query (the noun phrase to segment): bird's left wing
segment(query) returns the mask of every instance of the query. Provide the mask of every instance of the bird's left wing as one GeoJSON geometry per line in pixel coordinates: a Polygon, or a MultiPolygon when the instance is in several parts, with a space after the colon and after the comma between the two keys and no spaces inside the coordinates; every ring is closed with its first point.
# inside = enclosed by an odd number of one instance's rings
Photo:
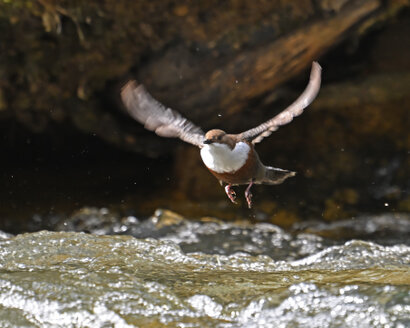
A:
{"type": "Polygon", "coordinates": [[[122,88],[121,97],[127,111],[134,119],[143,124],[146,129],[153,131],[158,135],[164,137],[177,137],[186,142],[190,143],[199,147],[203,147],[204,135],[202,129],[195,125],[187,119],[177,112],[169,108],[167,108],[156,100],[148,93],[143,85],[138,85],[137,81],[130,81],[122,88]]]}
{"type": "Polygon", "coordinates": [[[238,140],[246,140],[250,141],[254,144],[260,142],[265,137],[269,136],[272,132],[277,130],[281,126],[287,124],[293,120],[293,118],[302,114],[304,109],[315,99],[319,91],[321,83],[321,67],[317,62],[313,62],[310,76],[310,80],[304,92],[288,107],[283,111],[268,121],[252,129],[246,131],[237,135],[238,140]]]}

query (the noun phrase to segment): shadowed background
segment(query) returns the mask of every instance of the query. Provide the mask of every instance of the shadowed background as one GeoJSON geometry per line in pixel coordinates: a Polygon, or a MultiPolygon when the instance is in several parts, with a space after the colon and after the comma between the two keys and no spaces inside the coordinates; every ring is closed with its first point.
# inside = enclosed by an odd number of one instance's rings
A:
{"type": "Polygon", "coordinates": [[[167,207],[188,216],[213,215],[228,219],[240,216],[287,225],[308,218],[334,220],[369,212],[409,212],[410,142],[410,10],[408,1],[382,1],[368,0],[271,2],[267,1],[208,1],[204,3],[185,1],[92,2],[84,3],[41,0],[2,2],[0,6],[0,105],[1,151],[0,228],[15,232],[31,228],[25,222],[72,211],[83,206],[111,207],[140,215],[149,215],[158,207],[167,207]],[[219,128],[235,133],[251,128],[279,112],[298,96],[307,83],[310,65],[313,60],[318,60],[323,68],[322,88],[318,97],[302,116],[273,134],[256,147],[264,164],[297,171],[298,175],[280,186],[254,188],[254,211],[231,204],[217,182],[203,166],[197,149],[178,140],[163,139],[144,129],[125,114],[119,100],[120,87],[130,78],[137,78],[161,102],[179,111],[204,129],[219,128]]]}

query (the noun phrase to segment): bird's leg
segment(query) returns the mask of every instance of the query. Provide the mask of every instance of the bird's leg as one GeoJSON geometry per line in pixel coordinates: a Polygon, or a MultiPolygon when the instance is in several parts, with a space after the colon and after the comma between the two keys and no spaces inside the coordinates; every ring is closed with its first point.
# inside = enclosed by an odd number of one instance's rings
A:
{"type": "Polygon", "coordinates": [[[248,208],[252,208],[252,192],[251,194],[250,190],[253,184],[253,182],[252,180],[246,189],[245,192],[246,201],[247,199],[248,208]]]}
{"type": "Polygon", "coordinates": [[[225,191],[229,199],[234,203],[236,203],[235,198],[236,200],[236,194],[234,190],[233,191],[232,186],[231,184],[227,184],[225,187],[225,191]]]}

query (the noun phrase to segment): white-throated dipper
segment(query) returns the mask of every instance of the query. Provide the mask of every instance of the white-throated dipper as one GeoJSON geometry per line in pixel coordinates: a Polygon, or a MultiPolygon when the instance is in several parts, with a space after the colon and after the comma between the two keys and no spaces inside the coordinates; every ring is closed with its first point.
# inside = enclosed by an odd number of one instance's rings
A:
{"type": "Polygon", "coordinates": [[[121,92],[122,100],[128,112],[134,119],[143,124],[145,128],[163,137],[177,137],[184,141],[199,147],[202,160],[211,173],[218,179],[221,185],[226,184],[225,191],[230,200],[235,203],[236,194],[232,187],[234,185],[248,184],[245,194],[249,209],[252,205],[250,188],[254,184],[280,184],[287,178],[295,175],[295,172],[263,165],[253,145],[259,142],[281,126],[291,122],[293,118],[300,115],[303,111],[315,98],[319,92],[321,81],[321,67],[317,62],[313,62],[309,82],[305,90],[293,103],[280,113],[264,123],[254,128],[238,134],[230,134],[218,129],[213,129],[205,133],[198,127],[175,111],[164,106],[153,98],[146,90],[143,85],[139,85],[136,81],[129,81],[123,88],[121,92]]]}

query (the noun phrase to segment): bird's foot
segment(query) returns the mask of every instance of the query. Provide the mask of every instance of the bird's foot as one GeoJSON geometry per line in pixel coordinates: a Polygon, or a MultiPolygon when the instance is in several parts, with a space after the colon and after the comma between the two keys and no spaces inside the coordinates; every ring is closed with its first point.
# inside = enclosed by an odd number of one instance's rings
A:
{"type": "Polygon", "coordinates": [[[231,185],[229,184],[225,186],[225,191],[228,197],[232,202],[236,204],[237,203],[235,199],[236,199],[236,192],[233,190],[231,185]]]}
{"type": "Polygon", "coordinates": [[[245,196],[248,206],[249,209],[252,208],[252,192],[251,194],[250,190],[253,184],[253,182],[251,182],[248,186],[245,191],[245,196]]]}

